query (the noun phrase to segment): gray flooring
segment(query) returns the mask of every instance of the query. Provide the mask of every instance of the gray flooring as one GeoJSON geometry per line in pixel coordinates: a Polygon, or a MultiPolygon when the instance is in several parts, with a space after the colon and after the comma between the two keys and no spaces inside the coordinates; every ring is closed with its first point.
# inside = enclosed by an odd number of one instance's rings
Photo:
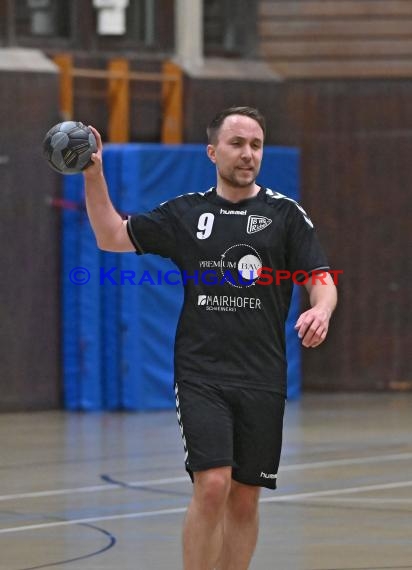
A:
{"type": "MultiPolygon", "coordinates": [[[[183,469],[183,451],[174,411],[144,413],[76,413],[56,412],[0,415],[0,570],[23,570],[60,567],[70,570],[181,570],[180,529],[191,491],[191,484],[183,469]]],[[[309,395],[287,405],[284,448],[277,492],[262,492],[260,540],[250,570],[347,570],[412,569],[412,394],[309,395]]]]}

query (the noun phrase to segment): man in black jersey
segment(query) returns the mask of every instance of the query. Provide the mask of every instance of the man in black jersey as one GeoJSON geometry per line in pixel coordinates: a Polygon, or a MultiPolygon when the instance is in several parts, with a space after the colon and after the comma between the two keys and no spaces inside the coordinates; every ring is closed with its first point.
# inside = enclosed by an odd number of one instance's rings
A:
{"type": "Polygon", "coordinates": [[[250,106],[225,109],[209,125],[207,155],[216,166],[217,186],[203,193],[190,193],[165,202],[151,212],[135,215],[124,221],[111,204],[102,168],[102,142],[97,130],[98,151],[93,157],[93,165],[84,172],[87,211],[100,248],[107,251],[153,253],[172,259],[181,271],[185,291],[184,302],[177,329],[175,345],[175,388],[178,418],[186,453],[186,468],[193,481],[193,495],[186,516],[183,532],[184,570],[247,570],[254,551],[258,533],[258,501],[261,487],[275,489],[281,449],[284,405],[286,393],[285,323],[291,299],[292,275],[305,281],[311,308],[300,315],[295,327],[304,347],[317,347],[326,337],[330,318],[336,304],[336,289],[329,274],[327,261],[317,239],[312,222],[300,205],[278,192],[259,186],[256,182],[262,159],[265,131],[264,117],[250,106]]]}

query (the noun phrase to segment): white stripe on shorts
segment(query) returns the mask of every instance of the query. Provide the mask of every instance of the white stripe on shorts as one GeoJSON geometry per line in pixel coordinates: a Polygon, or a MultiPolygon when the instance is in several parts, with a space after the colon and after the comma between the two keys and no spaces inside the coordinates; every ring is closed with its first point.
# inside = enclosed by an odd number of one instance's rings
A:
{"type": "Polygon", "coordinates": [[[186,442],[186,438],[184,434],[183,424],[181,416],[179,398],[178,389],[178,385],[176,381],[175,385],[175,389],[176,407],[177,418],[180,430],[185,452],[185,462],[187,462],[188,458],[188,451],[186,442]]]}

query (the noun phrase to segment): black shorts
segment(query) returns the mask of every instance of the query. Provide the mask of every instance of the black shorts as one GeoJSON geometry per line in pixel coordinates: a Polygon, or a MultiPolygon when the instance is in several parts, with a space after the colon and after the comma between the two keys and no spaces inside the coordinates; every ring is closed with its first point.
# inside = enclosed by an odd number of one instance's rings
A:
{"type": "Polygon", "coordinates": [[[215,467],[232,466],[232,478],[241,483],[275,489],[282,444],[282,435],[285,398],[275,392],[230,386],[221,386],[210,383],[179,382],[175,382],[176,405],[178,418],[185,450],[185,467],[193,481],[193,472],[206,470],[215,467]]]}

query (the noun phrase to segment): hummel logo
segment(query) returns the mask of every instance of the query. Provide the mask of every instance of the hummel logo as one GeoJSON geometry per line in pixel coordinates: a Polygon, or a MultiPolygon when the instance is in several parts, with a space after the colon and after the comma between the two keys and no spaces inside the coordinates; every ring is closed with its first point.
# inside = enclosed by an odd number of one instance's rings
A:
{"type": "Polygon", "coordinates": [[[272,222],[272,220],[264,216],[250,215],[248,218],[247,229],[247,233],[250,234],[258,232],[264,229],[269,226],[272,222]]]}
{"type": "Polygon", "coordinates": [[[267,479],[277,479],[277,474],[267,474],[263,472],[261,472],[260,477],[267,479]]]}
{"type": "Polygon", "coordinates": [[[229,210],[221,208],[220,210],[220,214],[229,215],[245,215],[247,214],[247,210],[229,210]]]}

